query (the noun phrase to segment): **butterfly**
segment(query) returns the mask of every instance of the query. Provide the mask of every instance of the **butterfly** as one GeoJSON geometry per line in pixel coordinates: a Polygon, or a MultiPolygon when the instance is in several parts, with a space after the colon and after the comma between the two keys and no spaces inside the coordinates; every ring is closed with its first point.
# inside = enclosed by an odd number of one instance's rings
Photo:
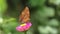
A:
{"type": "Polygon", "coordinates": [[[29,8],[27,7],[25,7],[23,11],[21,13],[19,17],[19,21],[23,23],[29,22],[30,20],[30,15],[29,8]]]}

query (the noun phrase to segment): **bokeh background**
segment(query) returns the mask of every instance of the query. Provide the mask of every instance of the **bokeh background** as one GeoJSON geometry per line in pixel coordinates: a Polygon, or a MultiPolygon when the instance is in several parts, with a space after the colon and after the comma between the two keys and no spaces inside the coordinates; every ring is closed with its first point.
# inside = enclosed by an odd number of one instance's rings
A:
{"type": "Polygon", "coordinates": [[[24,34],[24,32],[20,32],[16,31],[16,26],[20,25],[19,22],[20,24],[19,20],[19,16],[22,11],[24,8],[24,7],[28,6],[30,11],[30,16],[31,14],[30,18],[31,16],[31,21],[33,25],[32,26],[27,32],[27,34],[60,34],[60,0],[0,0],[0,34],[24,34]]]}

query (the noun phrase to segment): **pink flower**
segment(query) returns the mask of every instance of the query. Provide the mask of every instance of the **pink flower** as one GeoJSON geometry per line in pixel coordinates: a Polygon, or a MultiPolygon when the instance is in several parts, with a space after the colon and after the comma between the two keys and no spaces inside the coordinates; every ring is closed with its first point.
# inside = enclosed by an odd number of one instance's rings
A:
{"type": "Polygon", "coordinates": [[[31,22],[26,22],[28,23],[21,24],[21,25],[16,27],[16,30],[20,32],[27,31],[31,26],[32,25],[31,22]]]}

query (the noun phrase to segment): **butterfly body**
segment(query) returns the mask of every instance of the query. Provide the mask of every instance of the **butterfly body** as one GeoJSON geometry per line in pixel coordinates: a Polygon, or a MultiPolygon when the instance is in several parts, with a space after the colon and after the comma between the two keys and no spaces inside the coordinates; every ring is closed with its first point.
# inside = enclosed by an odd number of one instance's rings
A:
{"type": "Polygon", "coordinates": [[[26,7],[25,8],[22,12],[19,18],[20,18],[19,21],[23,23],[29,22],[30,20],[30,14],[29,9],[30,8],[26,7]]]}

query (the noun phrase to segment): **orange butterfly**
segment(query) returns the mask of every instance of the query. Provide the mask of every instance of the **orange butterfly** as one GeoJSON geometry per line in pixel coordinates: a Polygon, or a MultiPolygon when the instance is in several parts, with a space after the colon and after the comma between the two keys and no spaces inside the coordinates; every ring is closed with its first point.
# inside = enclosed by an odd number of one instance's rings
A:
{"type": "Polygon", "coordinates": [[[20,18],[19,21],[25,23],[29,21],[30,21],[30,14],[29,9],[30,8],[26,7],[25,8],[22,12],[19,18],[20,18]]]}

